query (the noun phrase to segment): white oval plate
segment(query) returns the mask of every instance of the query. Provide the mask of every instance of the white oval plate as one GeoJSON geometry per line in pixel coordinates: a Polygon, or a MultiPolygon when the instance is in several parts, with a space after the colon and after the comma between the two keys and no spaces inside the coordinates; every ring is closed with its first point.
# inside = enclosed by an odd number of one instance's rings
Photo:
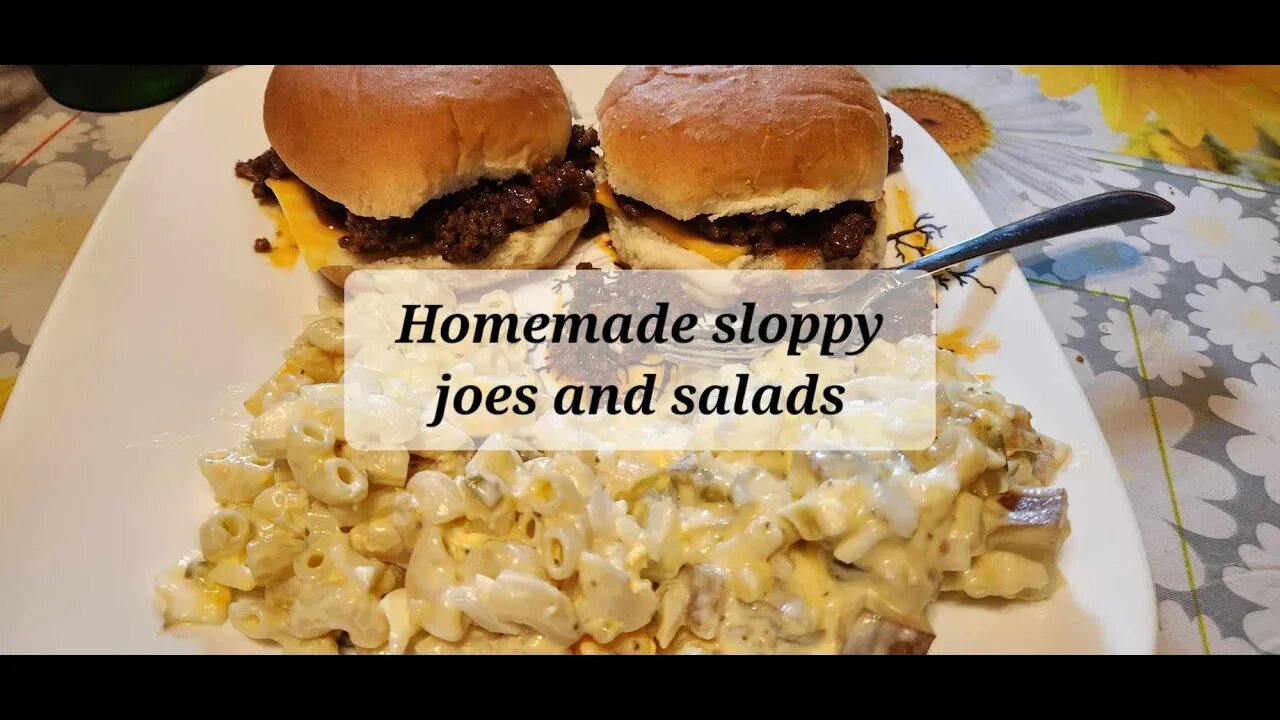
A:
{"type": "MultiPolygon", "coordinates": [[[[273,371],[327,287],[301,264],[284,272],[250,250],[253,238],[272,235],[274,228],[231,166],[266,149],[260,105],[269,68],[253,67],[229,72],[195,91],[168,113],[139,150],[100,213],[51,306],[0,425],[0,652],[272,652],[224,627],[162,632],[151,589],[157,573],[197,544],[196,529],[212,508],[211,495],[194,466],[197,454],[238,443],[248,422],[240,402],[273,371]]],[[[1060,565],[1068,584],[1050,600],[1034,604],[941,603],[934,609],[935,653],[1058,652],[1152,653],[1156,644],[1155,604],[1147,563],[1126,492],[1092,413],[1016,264],[1006,255],[984,265],[979,277],[1000,290],[996,296],[972,285],[943,294],[940,329],[964,326],[976,337],[993,333],[1001,347],[973,363],[1009,399],[1031,409],[1038,429],[1073,446],[1073,459],[1059,481],[1069,491],[1072,534],[1063,549],[1060,565]]],[[[906,140],[905,174],[917,212],[930,212],[946,229],[946,244],[988,230],[992,224],[955,166],[925,132],[906,115],[890,107],[894,128],[906,140]]],[[[617,67],[557,67],[584,118],[593,120],[593,105],[617,67]]]]}

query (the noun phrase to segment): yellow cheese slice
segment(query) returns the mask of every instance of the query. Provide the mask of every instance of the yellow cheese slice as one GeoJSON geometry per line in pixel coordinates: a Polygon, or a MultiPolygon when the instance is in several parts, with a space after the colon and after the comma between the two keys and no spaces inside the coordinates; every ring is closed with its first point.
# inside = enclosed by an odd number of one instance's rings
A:
{"type": "MultiPolygon", "coordinates": [[[[646,212],[637,217],[627,216],[632,220],[663,236],[680,247],[703,256],[715,263],[724,265],[750,252],[747,247],[711,241],[689,229],[682,223],[664,214],[653,212],[646,212]]],[[[607,183],[599,182],[596,191],[596,201],[606,208],[619,213],[623,212],[607,183]]]]}
{"type": "Polygon", "coordinates": [[[359,261],[358,257],[338,245],[338,241],[345,233],[344,229],[331,227],[320,216],[307,186],[295,178],[269,179],[265,182],[275,195],[286,220],[292,240],[301,250],[309,269],[313,271],[329,266],[356,265],[359,261]]]}
{"type": "Polygon", "coordinates": [[[295,265],[300,253],[299,248],[291,236],[288,224],[281,209],[277,206],[265,206],[262,208],[270,214],[277,227],[274,240],[271,241],[272,248],[267,257],[274,266],[286,269],[292,269],[295,265]]]}

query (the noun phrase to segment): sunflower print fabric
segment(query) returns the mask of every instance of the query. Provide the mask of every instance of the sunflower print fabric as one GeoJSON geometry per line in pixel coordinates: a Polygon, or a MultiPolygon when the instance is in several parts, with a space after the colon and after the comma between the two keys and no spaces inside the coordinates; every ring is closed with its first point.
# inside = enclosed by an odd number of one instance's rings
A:
{"type": "Polygon", "coordinates": [[[933,67],[863,66],[876,89],[920,123],[956,162],[997,224],[1064,202],[1111,189],[1138,189],[1161,194],[1178,208],[1172,216],[1086,233],[1021,250],[1017,257],[1103,428],[1139,517],[1157,591],[1163,653],[1280,653],[1280,342],[1280,67],[1192,66],[1103,66],[933,67]]]}

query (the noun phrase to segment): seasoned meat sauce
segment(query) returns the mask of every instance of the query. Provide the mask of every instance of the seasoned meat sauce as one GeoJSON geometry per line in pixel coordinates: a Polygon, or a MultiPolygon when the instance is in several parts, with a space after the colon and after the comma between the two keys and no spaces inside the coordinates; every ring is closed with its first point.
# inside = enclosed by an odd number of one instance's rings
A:
{"type": "Polygon", "coordinates": [[[886,112],[885,116],[889,134],[888,165],[887,169],[889,174],[896,172],[900,169],[904,160],[903,151],[903,139],[892,132],[891,118],[886,112]]]}
{"type": "MultiPolygon", "coordinates": [[[[861,250],[867,237],[875,231],[876,223],[870,202],[850,201],[825,211],[794,215],[784,212],[732,215],[713,220],[706,216],[699,216],[685,222],[687,226],[711,240],[728,244],[750,246],[752,254],[767,253],[782,247],[815,247],[821,250],[825,261],[855,257],[861,250]]],[[[622,195],[616,195],[617,202],[626,215],[633,217],[658,211],[641,202],[622,195]]]]}

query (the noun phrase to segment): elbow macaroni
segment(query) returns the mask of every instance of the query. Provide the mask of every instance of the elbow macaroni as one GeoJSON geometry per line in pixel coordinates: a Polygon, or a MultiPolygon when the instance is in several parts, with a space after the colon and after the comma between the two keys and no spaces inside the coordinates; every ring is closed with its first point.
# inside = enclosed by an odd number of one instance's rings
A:
{"type": "MultiPolygon", "coordinates": [[[[342,321],[326,316],[310,325],[288,353],[285,365],[245,404],[255,416],[247,441],[233,450],[203,455],[197,463],[219,506],[199,529],[199,553],[162,574],[157,584],[167,623],[228,623],[249,638],[277,643],[287,653],[615,653],[835,653],[844,648],[852,619],[872,613],[926,629],[925,610],[943,592],[1022,599],[1045,597],[1058,582],[1053,557],[1068,527],[1040,528],[1036,548],[988,542],[1001,525],[1001,493],[1048,485],[1066,449],[1031,430],[1028,415],[958,367],[949,353],[939,354],[939,434],[925,451],[888,453],[540,453],[501,435],[490,435],[479,449],[444,453],[365,452],[346,446],[342,422],[342,321]]],[[[501,293],[485,297],[494,309],[511,306],[501,293]]],[[[504,358],[491,352],[472,361],[501,366],[504,358]]]]}

